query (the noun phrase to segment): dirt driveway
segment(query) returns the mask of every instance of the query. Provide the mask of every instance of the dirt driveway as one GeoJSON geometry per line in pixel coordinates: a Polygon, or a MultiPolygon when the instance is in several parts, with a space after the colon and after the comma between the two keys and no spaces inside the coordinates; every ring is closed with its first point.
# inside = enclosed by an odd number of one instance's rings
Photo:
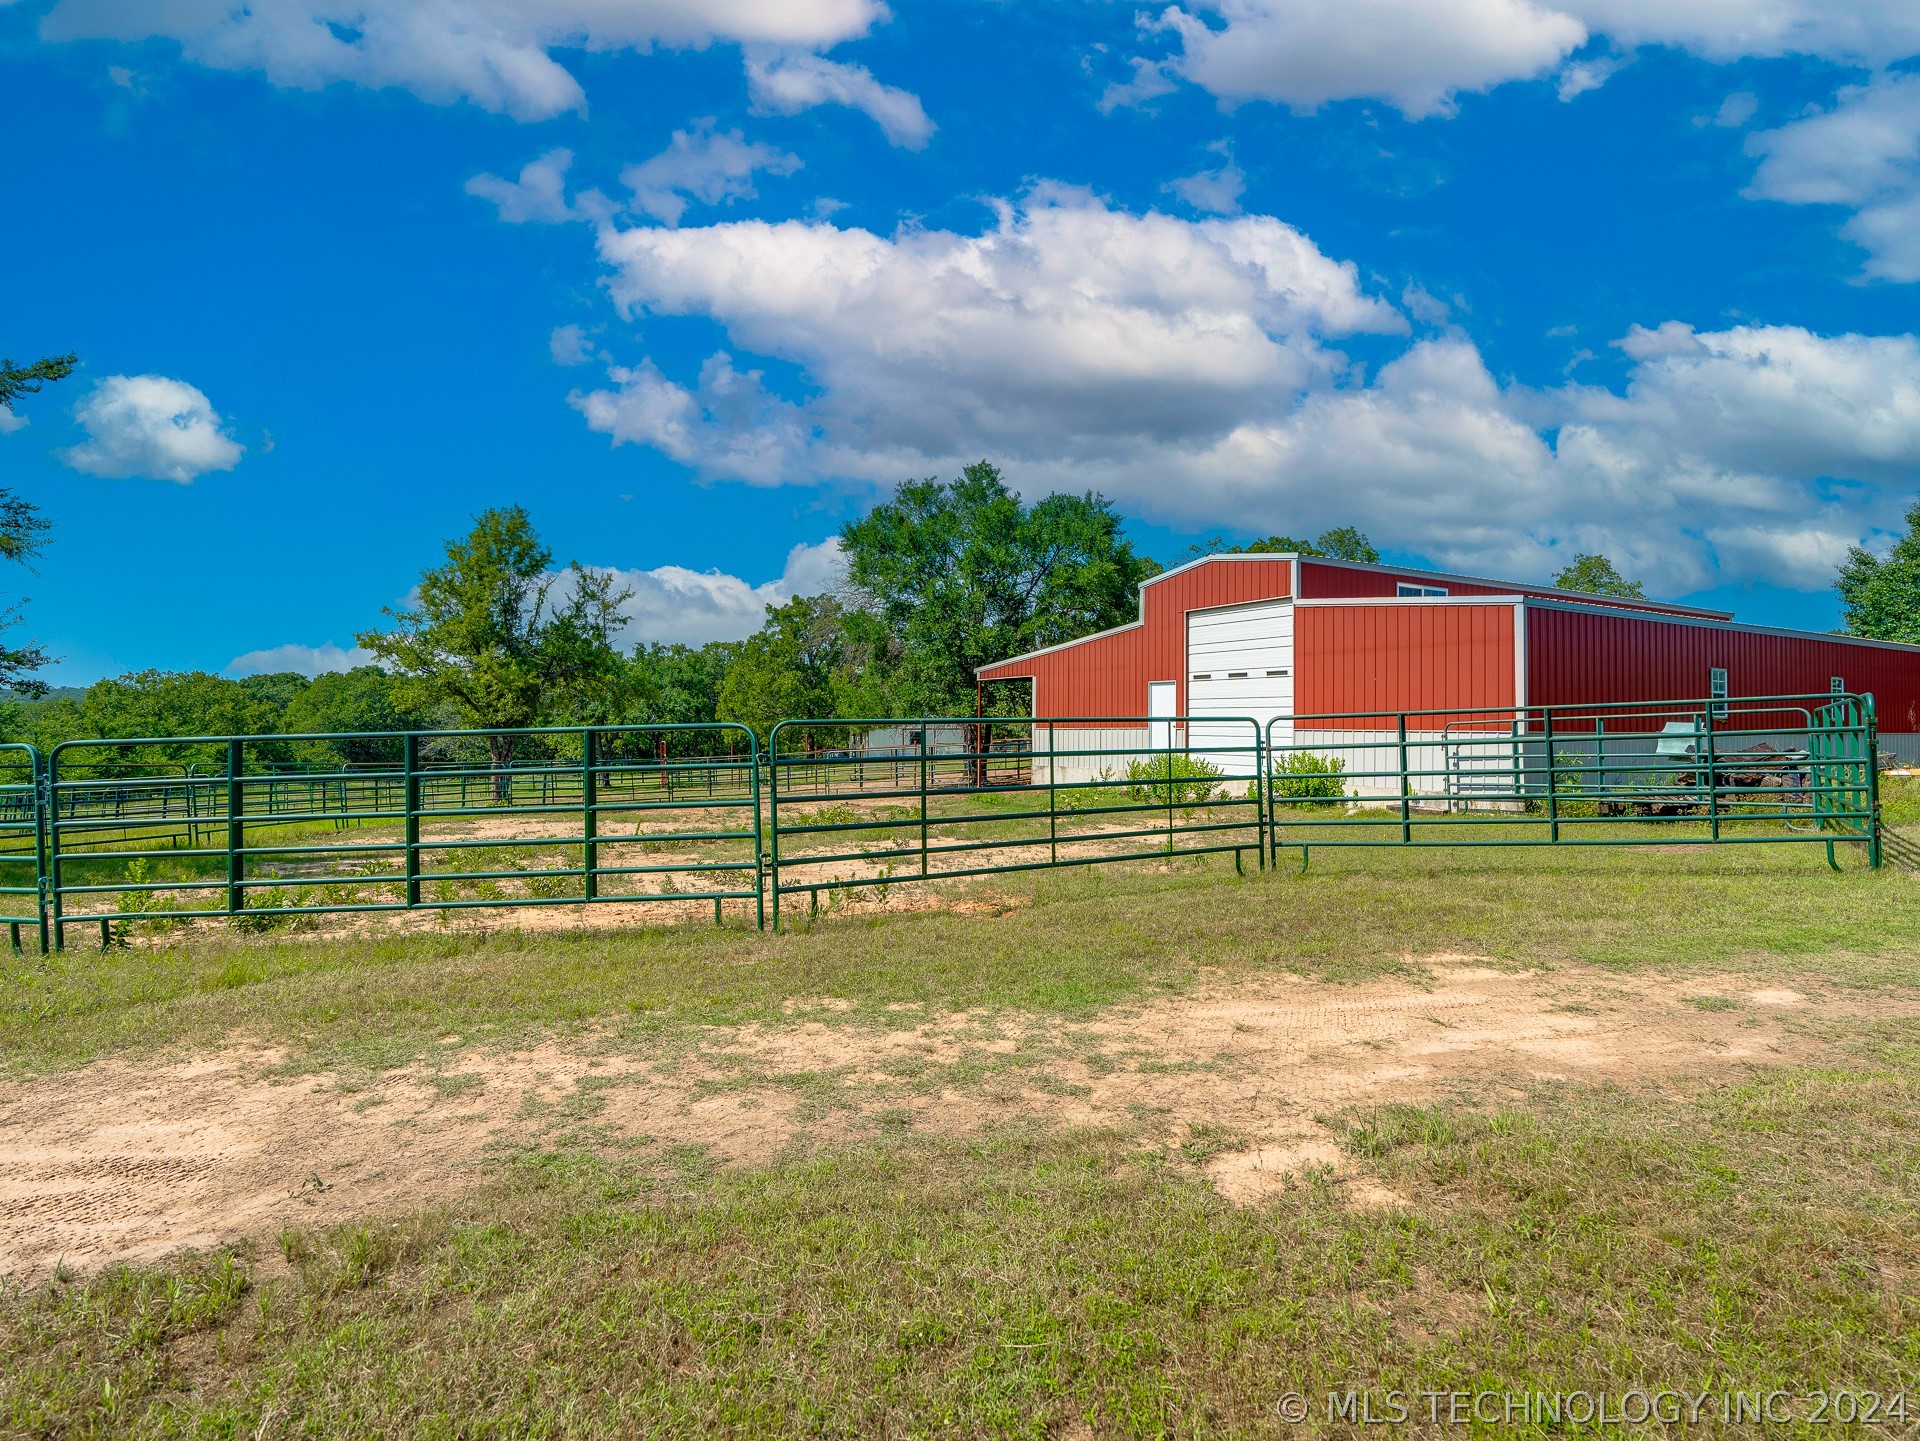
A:
{"type": "Polygon", "coordinates": [[[506,1053],[451,1046],[439,1062],[359,1080],[328,1074],[271,1075],[282,1056],[246,1046],[164,1067],[106,1063],[48,1078],[0,1082],[0,1274],[29,1282],[62,1265],[76,1271],[315,1224],[423,1202],[475,1183],[490,1159],[528,1146],[702,1146],[718,1160],[746,1163],[845,1139],[920,1131],[958,1133],[1017,1117],[1075,1126],[1138,1126],[1180,1155],[1197,1156],[1226,1199],[1251,1204],[1317,1165],[1344,1176],[1355,1205],[1393,1205],[1395,1196],[1353,1174],[1317,1117],[1349,1104],[1462,1095],[1481,1101],[1517,1096],[1544,1080],[1665,1085],[1824,1056],[1829,1047],[1796,1021],[1920,1007],[1847,992],[1810,995],[1726,976],[1686,982],[1568,967],[1545,974],[1496,970],[1463,957],[1428,958],[1430,981],[1331,985],[1287,977],[1209,988],[1067,1025],[1024,1016],[895,1014],[886,1027],[840,1017],[832,997],[798,1002],[791,1025],[706,1030],[652,1047],[591,1037],[506,1053]]]}

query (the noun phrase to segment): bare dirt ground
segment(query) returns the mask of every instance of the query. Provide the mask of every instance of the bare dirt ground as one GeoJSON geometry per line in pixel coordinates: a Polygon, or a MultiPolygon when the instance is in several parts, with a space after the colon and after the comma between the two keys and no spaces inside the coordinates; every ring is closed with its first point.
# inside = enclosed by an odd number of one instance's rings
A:
{"type": "Polygon", "coordinates": [[[1458,1096],[1482,1103],[1524,1095],[1528,1086],[1556,1080],[1666,1086],[1827,1055],[1829,1047],[1795,1017],[1842,1021],[1855,1014],[1920,1013],[1920,998],[1801,993],[1724,976],[1686,982],[1567,966],[1551,973],[1498,971],[1463,957],[1429,957],[1430,981],[1332,985],[1286,977],[1211,987],[1066,1026],[1023,1017],[895,1012],[888,1027],[852,1020],[832,997],[792,1002],[787,1025],[709,1030],[654,1044],[590,1039],[501,1054],[453,1046],[441,1061],[363,1081],[323,1073],[275,1077],[276,1053],[240,1047],[180,1064],[143,1068],[113,1062],[58,1076],[0,1083],[0,1275],[30,1282],[63,1265],[76,1272],[420,1203],[475,1183],[491,1157],[562,1143],[612,1147],[698,1145],[723,1162],[752,1162],[835,1141],[915,1130],[956,1135],[1011,1118],[1074,1126],[1143,1126],[1176,1156],[1195,1158],[1228,1201],[1252,1205],[1313,1169],[1327,1167],[1355,1206],[1391,1206],[1401,1199],[1353,1168],[1315,1117],[1351,1104],[1458,1096]]]}

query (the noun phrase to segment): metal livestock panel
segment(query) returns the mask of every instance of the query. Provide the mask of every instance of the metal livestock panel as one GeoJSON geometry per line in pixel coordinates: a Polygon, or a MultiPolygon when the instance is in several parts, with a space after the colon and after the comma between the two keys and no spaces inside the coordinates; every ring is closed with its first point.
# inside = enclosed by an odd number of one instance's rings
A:
{"type": "Polygon", "coordinates": [[[1615,616],[1579,609],[1531,605],[1526,608],[1527,700],[1534,705],[1614,703],[1708,692],[1711,671],[1725,669],[1729,690],[1736,695],[1825,693],[1836,676],[1847,692],[1873,694],[1882,731],[1905,734],[1920,731],[1920,647],[1898,647],[1810,634],[1782,633],[1645,616],[1615,616]]]}
{"type": "Polygon", "coordinates": [[[1178,684],[1176,710],[1184,715],[1188,707],[1185,673],[1186,613],[1191,610],[1285,597],[1291,594],[1291,561],[1239,559],[1192,566],[1145,583],[1141,589],[1142,621],[1040,654],[987,666],[978,673],[982,681],[1034,678],[1034,715],[1041,717],[1145,714],[1149,682],[1172,680],[1178,684]]]}
{"type": "MultiPolygon", "coordinates": [[[[1477,711],[1516,704],[1515,607],[1497,604],[1454,604],[1412,601],[1405,604],[1297,604],[1296,609],[1296,709],[1300,715],[1340,715],[1353,717],[1351,728],[1365,730],[1389,726],[1400,712],[1477,711]]],[[[1430,724],[1433,729],[1444,727],[1448,717],[1439,714],[1430,724]]]]}

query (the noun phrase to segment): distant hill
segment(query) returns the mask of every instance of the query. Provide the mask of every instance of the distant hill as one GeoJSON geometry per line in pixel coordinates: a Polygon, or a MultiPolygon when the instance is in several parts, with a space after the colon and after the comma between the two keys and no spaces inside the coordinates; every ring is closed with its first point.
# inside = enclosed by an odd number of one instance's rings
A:
{"type": "MultiPolygon", "coordinates": [[[[50,688],[43,700],[80,700],[86,694],[86,687],[65,686],[50,688]]],[[[0,687],[0,701],[13,700],[31,703],[35,699],[4,687],[0,687]]]]}

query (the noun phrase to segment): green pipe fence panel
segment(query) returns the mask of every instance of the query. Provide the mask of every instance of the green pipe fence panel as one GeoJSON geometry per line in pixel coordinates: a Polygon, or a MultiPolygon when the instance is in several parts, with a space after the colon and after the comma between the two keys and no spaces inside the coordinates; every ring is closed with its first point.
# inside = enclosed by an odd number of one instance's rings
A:
{"type": "Polygon", "coordinates": [[[710,904],[717,922],[730,904],[762,923],[760,764],[751,731],[732,725],[577,727],[338,736],[211,737],[63,743],[48,756],[44,791],[46,892],[53,946],[61,948],[70,925],[176,921],[228,917],[258,928],[318,914],[637,902],[710,904]],[[351,759],[325,759],[326,751],[351,747],[351,759]]]}
{"type": "Polygon", "coordinates": [[[42,771],[38,751],[25,744],[0,744],[0,921],[5,923],[13,950],[22,950],[31,931],[31,943],[44,952],[46,948],[45,912],[41,882],[41,858],[44,852],[44,812],[41,793],[42,771]]]}
{"type": "Polygon", "coordinates": [[[1601,705],[1279,717],[924,718],[780,722],[763,753],[744,726],[619,726],[312,736],[206,737],[66,742],[44,757],[27,745],[0,746],[0,911],[14,945],[61,948],[72,925],[161,924],[217,918],[258,929],[313,915],[618,903],[677,911],[690,904],[778,925],[784,901],[932,880],[1217,853],[1263,866],[1283,850],[1387,845],[1824,844],[1860,843],[1874,867],[1883,859],[1873,697],[1824,694],[1601,705]]]}
{"type": "Polygon", "coordinates": [[[1272,850],[1300,848],[1304,865],[1312,848],[1387,845],[1493,846],[1825,843],[1847,840],[1866,843],[1870,865],[1880,865],[1875,732],[1871,697],[1819,695],[1365,714],[1298,715],[1273,719],[1266,728],[1268,834],[1272,850]]]}
{"type": "Polygon", "coordinates": [[[777,929],[784,899],[804,893],[815,910],[822,895],[928,879],[951,879],[1068,866],[1212,854],[1264,861],[1260,730],[1253,718],[1127,718],[963,719],[933,717],[864,721],[784,721],[770,735],[767,766],[772,915],[777,929]]]}

